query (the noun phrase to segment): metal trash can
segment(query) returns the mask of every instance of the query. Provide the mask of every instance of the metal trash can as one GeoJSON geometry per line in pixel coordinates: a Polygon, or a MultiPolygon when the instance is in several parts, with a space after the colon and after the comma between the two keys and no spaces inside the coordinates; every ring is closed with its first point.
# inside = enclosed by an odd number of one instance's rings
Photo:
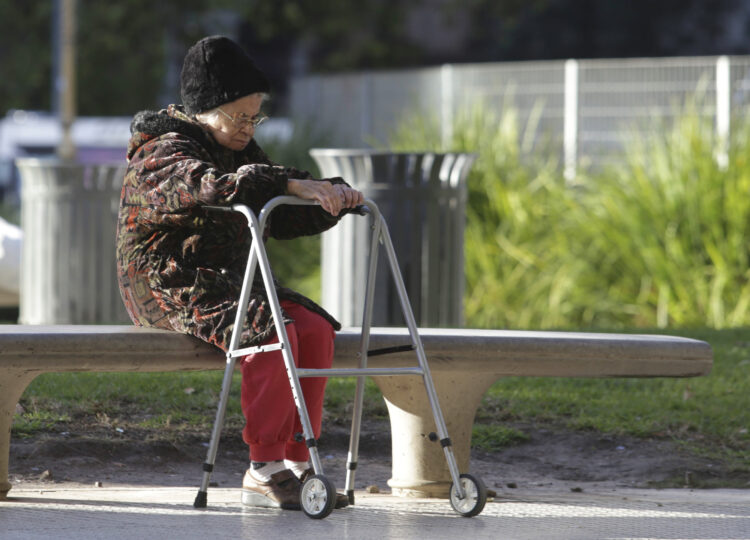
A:
{"type": "MultiPolygon", "coordinates": [[[[342,177],[354,187],[376,202],[388,225],[408,295],[418,325],[424,327],[463,327],[464,258],[463,241],[467,193],[466,178],[476,156],[464,153],[398,153],[353,149],[313,149],[309,152],[316,162],[323,177],[342,177]]],[[[337,226],[322,235],[322,304],[345,326],[360,326],[363,311],[370,233],[368,220],[345,219],[337,226]]],[[[394,284],[385,257],[379,257],[373,318],[373,326],[401,326],[405,324],[394,284]]]]}
{"type": "Polygon", "coordinates": [[[115,265],[115,240],[119,200],[126,164],[91,164],[69,163],[52,158],[23,158],[16,161],[21,180],[21,225],[24,235],[21,258],[19,322],[23,324],[105,324],[129,322],[118,288],[115,265]]]}

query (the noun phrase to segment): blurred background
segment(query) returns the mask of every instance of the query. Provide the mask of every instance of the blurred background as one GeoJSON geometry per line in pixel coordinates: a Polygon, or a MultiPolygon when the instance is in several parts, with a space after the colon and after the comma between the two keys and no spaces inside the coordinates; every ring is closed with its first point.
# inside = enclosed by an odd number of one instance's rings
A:
{"type": "MultiPolygon", "coordinates": [[[[457,151],[478,154],[468,179],[465,244],[465,323],[475,327],[594,327],[741,326],[749,323],[750,279],[746,241],[748,225],[747,105],[750,100],[750,2],[743,0],[633,0],[629,2],[594,0],[287,0],[184,0],[99,2],[78,0],[75,4],[75,119],[70,129],[80,164],[123,163],[132,114],[179,101],[179,73],[184,52],[197,38],[222,33],[240,42],[272,81],[273,95],[266,112],[273,118],[256,135],[274,160],[320,173],[308,152],[311,147],[372,148],[393,151],[457,151]]],[[[63,70],[61,28],[65,1],[0,0],[0,205],[8,229],[0,247],[9,270],[0,273],[0,290],[9,291],[8,307],[17,303],[13,257],[20,238],[21,190],[16,158],[54,156],[62,139],[63,70]]],[[[314,298],[320,297],[319,245],[303,249],[306,270],[281,256],[277,272],[314,298]]]]}

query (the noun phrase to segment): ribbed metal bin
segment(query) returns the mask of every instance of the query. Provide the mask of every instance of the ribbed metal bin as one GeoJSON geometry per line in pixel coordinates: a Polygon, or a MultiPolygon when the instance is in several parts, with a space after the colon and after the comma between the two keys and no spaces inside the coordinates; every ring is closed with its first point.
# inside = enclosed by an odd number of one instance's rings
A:
{"type": "MultiPolygon", "coordinates": [[[[463,251],[466,197],[466,178],[475,158],[474,154],[456,153],[396,153],[354,149],[314,149],[309,152],[319,167],[323,177],[342,177],[377,204],[389,227],[400,268],[418,326],[426,327],[459,327],[463,325],[464,261],[463,251]]],[[[340,224],[324,234],[322,241],[322,304],[345,326],[360,326],[362,322],[370,233],[369,219],[343,219],[340,224]]],[[[395,288],[384,256],[379,258],[373,326],[404,326],[395,288]]]]}
{"type": "Polygon", "coordinates": [[[118,207],[125,163],[99,165],[66,163],[53,159],[24,158],[16,161],[21,179],[21,225],[24,235],[21,259],[21,272],[19,318],[21,324],[103,324],[129,321],[118,290],[115,266],[115,239],[118,207]]]}

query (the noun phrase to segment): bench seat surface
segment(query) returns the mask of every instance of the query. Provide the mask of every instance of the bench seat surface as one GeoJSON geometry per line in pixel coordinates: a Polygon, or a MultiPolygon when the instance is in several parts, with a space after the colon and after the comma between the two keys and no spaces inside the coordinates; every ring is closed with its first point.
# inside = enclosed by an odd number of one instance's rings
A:
{"type": "MultiPolygon", "coordinates": [[[[713,357],[711,347],[703,341],[673,336],[592,333],[461,329],[419,329],[432,371],[469,370],[494,373],[500,376],[588,376],[595,377],[618,376],[646,377],[651,376],[703,376],[710,371],[713,357]]],[[[87,326],[44,326],[2,325],[0,329],[0,369],[41,371],[162,371],[224,368],[224,354],[216,348],[192,337],[163,330],[124,326],[91,325],[87,326]]],[[[359,328],[346,328],[337,334],[334,364],[338,368],[356,367],[360,338],[359,328]]],[[[369,349],[408,344],[410,339],[406,328],[372,328],[369,349]]],[[[414,353],[409,352],[371,358],[369,363],[372,367],[412,365],[415,361],[414,353]]]]}

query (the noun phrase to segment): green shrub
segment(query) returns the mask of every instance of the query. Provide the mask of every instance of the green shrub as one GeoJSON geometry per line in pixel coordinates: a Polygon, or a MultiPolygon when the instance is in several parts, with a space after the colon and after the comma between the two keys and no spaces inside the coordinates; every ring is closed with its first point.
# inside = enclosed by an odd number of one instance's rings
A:
{"type": "Polygon", "coordinates": [[[720,167],[715,155],[717,144],[710,116],[701,113],[694,101],[689,101],[671,126],[655,126],[644,137],[630,136],[624,165],[601,174],[584,178],[579,210],[570,214],[574,229],[582,235],[576,255],[588,259],[590,270],[586,284],[594,299],[606,299],[608,306],[593,322],[607,325],[614,323],[636,326],[689,326],[732,327],[750,324],[750,271],[747,240],[750,229],[750,168],[747,161],[748,145],[748,124],[742,121],[731,139],[728,167],[720,167]]]}
{"type": "MultiPolygon", "coordinates": [[[[750,325],[750,273],[746,239],[750,230],[750,165],[747,158],[750,142],[750,126],[740,121],[731,138],[728,167],[719,167],[715,155],[717,145],[711,123],[692,99],[685,104],[672,125],[652,123],[647,130],[631,131],[623,163],[603,171],[583,172],[572,182],[566,182],[551,151],[528,157],[530,125],[522,136],[515,108],[506,105],[500,117],[481,105],[458,115],[450,150],[479,154],[468,180],[469,198],[465,244],[466,295],[464,308],[468,327],[545,328],[707,326],[718,327],[750,325]]],[[[391,147],[397,150],[441,150],[435,121],[408,117],[392,136],[391,147]]]]}

